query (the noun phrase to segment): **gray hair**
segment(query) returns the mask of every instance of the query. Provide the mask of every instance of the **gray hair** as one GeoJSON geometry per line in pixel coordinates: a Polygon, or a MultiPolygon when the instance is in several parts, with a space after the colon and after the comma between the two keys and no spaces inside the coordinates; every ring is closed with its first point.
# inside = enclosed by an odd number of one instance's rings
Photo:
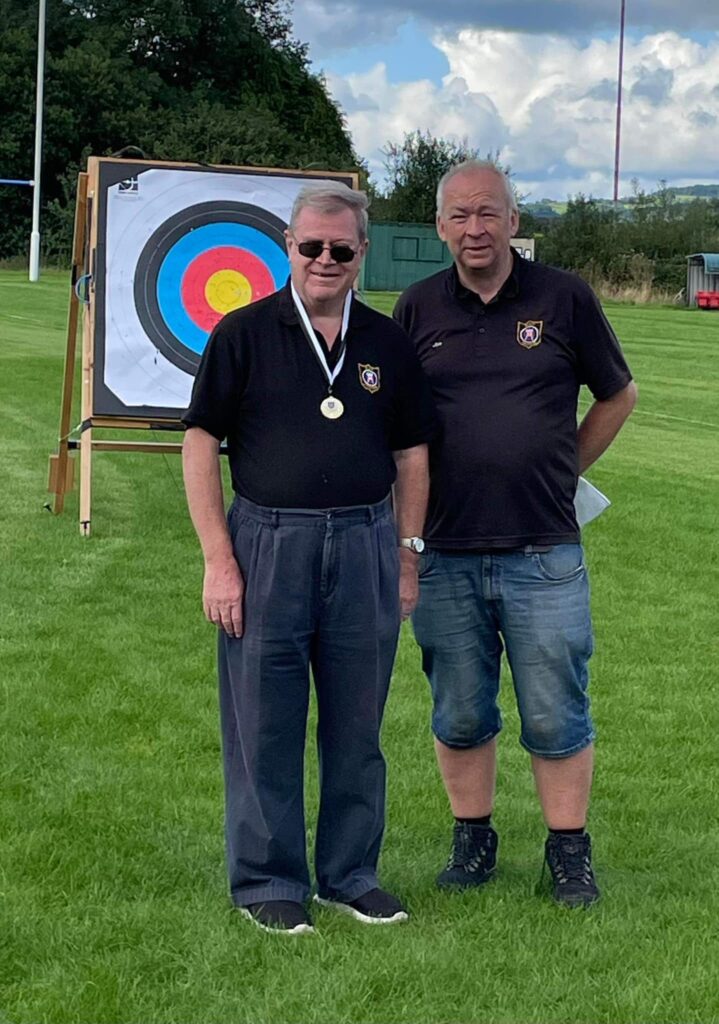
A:
{"type": "Polygon", "coordinates": [[[508,175],[505,171],[492,160],[471,159],[457,164],[450,168],[441,178],[437,186],[436,201],[437,212],[441,214],[444,198],[444,192],[447,185],[455,176],[466,172],[470,173],[478,171],[492,171],[502,180],[510,210],[514,211],[518,210],[517,200],[508,175]]]}
{"type": "Polygon", "coordinates": [[[297,219],[301,211],[306,208],[311,208],[326,214],[335,214],[351,208],[356,217],[359,239],[362,243],[366,240],[368,229],[368,213],[369,199],[363,191],[350,189],[347,185],[340,181],[322,180],[304,185],[297,194],[292,209],[289,226],[291,231],[294,231],[297,219]]]}

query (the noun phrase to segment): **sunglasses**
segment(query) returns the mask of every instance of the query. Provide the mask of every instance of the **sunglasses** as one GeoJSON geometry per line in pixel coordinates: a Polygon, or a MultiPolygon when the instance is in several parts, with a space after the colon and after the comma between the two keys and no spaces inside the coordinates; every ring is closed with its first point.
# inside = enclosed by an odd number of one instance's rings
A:
{"type": "Polygon", "coordinates": [[[329,251],[331,259],[335,262],[341,264],[351,262],[357,254],[350,246],[342,244],[337,244],[326,246],[319,240],[312,240],[298,243],[297,247],[299,252],[303,257],[310,259],[317,259],[321,254],[325,250],[329,251]]]}

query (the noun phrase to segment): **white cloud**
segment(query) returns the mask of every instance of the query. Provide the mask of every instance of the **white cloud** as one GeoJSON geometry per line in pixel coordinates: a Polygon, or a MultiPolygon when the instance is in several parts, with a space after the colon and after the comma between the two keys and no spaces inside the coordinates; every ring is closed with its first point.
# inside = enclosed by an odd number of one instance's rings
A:
{"type": "Polygon", "coordinates": [[[467,136],[473,139],[478,137],[491,138],[494,148],[502,147],[507,138],[507,130],[492,100],[485,94],[469,90],[464,82],[456,77],[441,87],[426,79],[394,84],[389,81],[386,65],[380,63],[366,73],[349,75],[343,77],[328,75],[328,85],[334,97],[347,113],[347,120],[357,152],[367,159],[371,169],[376,175],[381,173],[383,159],[380,150],[389,141],[401,141],[405,133],[419,128],[428,129],[434,134],[459,141],[467,136]],[[365,97],[365,107],[360,106],[359,97],[365,97]]]}
{"type": "MultiPolygon", "coordinates": [[[[450,72],[440,85],[425,79],[393,85],[383,63],[366,73],[328,78],[330,89],[344,107],[357,150],[376,173],[383,163],[379,150],[388,140],[401,141],[404,133],[419,128],[445,138],[468,139],[482,154],[497,149],[514,170],[520,189],[537,197],[580,191],[607,196],[611,189],[614,142],[617,59],[617,40],[596,39],[584,46],[568,37],[464,29],[456,33],[436,34],[433,41],[449,61],[450,72]]],[[[660,178],[706,180],[719,179],[719,139],[710,127],[719,116],[719,37],[704,45],[670,31],[627,41],[625,48],[624,107],[622,155],[622,181],[624,190],[633,175],[652,187],[660,178]]]]}

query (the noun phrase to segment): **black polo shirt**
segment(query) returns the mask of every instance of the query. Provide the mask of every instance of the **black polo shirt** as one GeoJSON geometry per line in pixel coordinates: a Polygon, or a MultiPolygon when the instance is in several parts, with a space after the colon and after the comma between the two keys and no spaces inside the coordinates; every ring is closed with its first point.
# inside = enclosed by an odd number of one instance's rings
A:
{"type": "MultiPolygon", "coordinates": [[[[332,392],[344,405],[344,415],[335,421],[324,418],[319,407],[328,392],[326,378],[300,325],[288,286],[271,296],[227,315],[215,328],[203,354],[194,385],[190,406],[182,420],[186,427],[200,427],[220,440],[227,439],[233,488],[239,494],[260,505],[282,508],[325,508],[376,503],[386,497],[397,475],[392,452],[427,443],[435,433],[436,419],[429,387],[408,337],[397,323],[353,298],[350,312],[345,361],[332,392]],[[375,373],[362,373],[369,366],[375,373]]],[[[337,343],[330,352],[330,365],[337,359],[337,343]]]]}
{"type": "Polygon", "coordinates": [[[580,385],[587,385],[596,400],[609,399],[632,380],[617,340],[592,290],[578,276],[523,259],[515,253],[512,273],[496,297],[487,304],[461,284],[455,266],[409,287],[398,300],[394,316],[410,335],[432,387],[440,421],[440,433],[430,448],[431,494],[425,537],[432,547],[448,550],[485,550],[577,541],[579,534],[573,503],[577,479],[577,402],[580,385]]]}

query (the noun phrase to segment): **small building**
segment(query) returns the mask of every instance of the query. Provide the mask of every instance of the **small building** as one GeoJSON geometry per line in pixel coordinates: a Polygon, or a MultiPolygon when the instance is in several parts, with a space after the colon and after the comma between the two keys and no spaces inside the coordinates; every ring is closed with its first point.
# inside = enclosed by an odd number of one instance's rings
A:
{"type": "Polygon", "coordinates": [[[688,256],[686,296],[687,305],[692,307],[709,308],[719,308],[719,253],[703,253],[688,256]]]}
{"type": "MultiPolygon", "coordinates": [[[[390,222],[370,223],[369,232],[369,246],[363,268],[362,289],[369,291],[401,291],[410,285],[451,265],[452,259],[445,244],[438,238],[434,224],[390,222]]],[[[527,259],[534,259],[534,239],[512,239],[512,245],[527,259]]]]}

